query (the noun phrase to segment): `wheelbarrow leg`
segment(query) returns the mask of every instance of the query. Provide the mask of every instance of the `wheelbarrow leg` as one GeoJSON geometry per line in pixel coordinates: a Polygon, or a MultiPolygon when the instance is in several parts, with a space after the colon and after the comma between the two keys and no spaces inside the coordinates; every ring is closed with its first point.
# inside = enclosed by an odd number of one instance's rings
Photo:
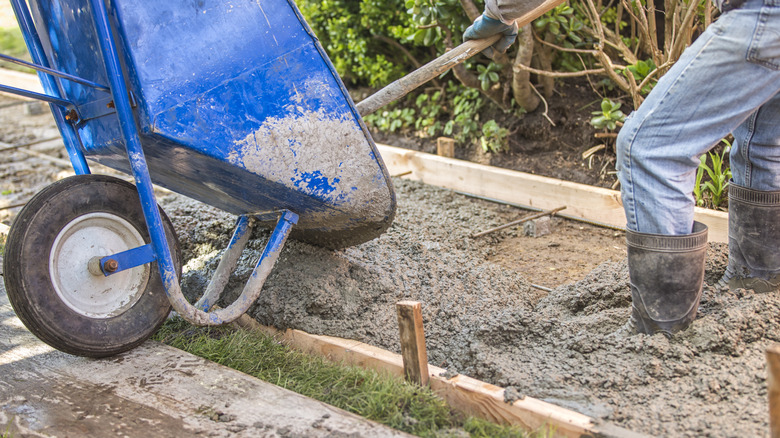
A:
{"type": "Polygon", "coordinates": [[[253,223],[252,219],[246,216],[241,216],[239,220],[231,240],[222,257],[203,295],[194,306],[202,311],[207,312],[217,303],[229,279],[229,277],[234,270],[241,255],[249,239],[253,223]]]}
{"type": "Polygon", "coordinates": [[[283,210],[265,248],[241,294],[232,304],[225,308],[209,312],[204,311],[209,307],[213,307],[229,277],[228,267],[234,267],[242,246],[246,244],[250,233],[251,223],[245,230],[241,229],[243,224],[247,223],[246,217],[242,217],[231,242],[235,246],[226,251],[214,277],[211,281],[204,296],[195,306],[190,305],[182,293],[175,274],[166,276],[163,272],[163,283],[172,305],[175,311],[186,320],[197,325],[219,325],[231,322],[243,315],[258,298],[266,280],[277,260],[293,226],[297,223],[298,217],[294,212],[283,210]],[[219,273],[221,268],[223,272],[219,273]]]}

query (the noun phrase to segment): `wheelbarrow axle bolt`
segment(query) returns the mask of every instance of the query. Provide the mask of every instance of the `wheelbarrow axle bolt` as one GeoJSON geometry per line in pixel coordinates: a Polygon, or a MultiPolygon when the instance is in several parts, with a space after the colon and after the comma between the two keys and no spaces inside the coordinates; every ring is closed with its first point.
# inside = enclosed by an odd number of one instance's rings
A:
{"type": "Polygon", "coordinates": [[[116,272],[119,267],[119,265],[117,261],[113,259],[109,259],[104,263],[103,267],[105,271],[105,272],[110,273],[116,272]]]}

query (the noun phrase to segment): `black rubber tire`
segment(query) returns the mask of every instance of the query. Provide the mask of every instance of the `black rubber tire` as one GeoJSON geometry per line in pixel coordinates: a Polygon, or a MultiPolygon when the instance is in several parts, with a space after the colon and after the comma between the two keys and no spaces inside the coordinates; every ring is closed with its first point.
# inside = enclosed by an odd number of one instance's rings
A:
{"type": "MultiPolygon", "coordinates": [[[[58,234],[70,223],[82,215],[93,213],[109,213],[127,221],[139,232],[146,243],[150,242],[137,190],[132,184],[116,178],[100,175],[78,175],[51,184],[33,197],[15,218],[8,236],[3,264],[5,288],[9,299],[18,317],[31,332],[47,344],[69,354],[91,357],[106,357],[134,348],[152,336],[165,320],[171,309],[170,303],[165,293],[156,263],[150,265],[148,280],[141,286],[145,291],[135,304],[117,315],[105,318],[92,318],[72,310],[58,295],[52,283],[49,267],[50,254],[58,234]]],[[[181,278],[181,253],[173,226],[165,213],[160,209],[168,241],[178,273],[181,278]]]]}

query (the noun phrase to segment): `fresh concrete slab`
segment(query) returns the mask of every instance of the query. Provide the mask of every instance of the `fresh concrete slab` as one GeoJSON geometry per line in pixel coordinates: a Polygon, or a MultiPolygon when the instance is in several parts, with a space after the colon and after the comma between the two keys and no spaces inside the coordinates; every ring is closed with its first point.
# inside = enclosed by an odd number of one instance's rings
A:
{"type": "Polygon", "coordinates": [[[408,435],[222,366],[156,342],[149,342],[127,353],[101,360],[76,357],[56,351],[30,334],[15,315],[0,284],[0,435],[7,432],[14,437],[150,437],[186,437],[403,437],[408,435]]]}

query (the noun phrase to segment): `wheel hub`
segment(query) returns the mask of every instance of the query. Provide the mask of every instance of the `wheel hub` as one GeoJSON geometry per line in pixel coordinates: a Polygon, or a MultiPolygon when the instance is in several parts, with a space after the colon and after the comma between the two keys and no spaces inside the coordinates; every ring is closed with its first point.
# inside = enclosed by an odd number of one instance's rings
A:
{"type": "Polygon", "coordinates": [[[144,265],[117,273],[107,277],[91,273],[88,267],[92,258],[100,258],[145,245],[144,241],[138,230],[127,221],[118,216],[107,213],[92,213],[78,217],[66,225],[58,234],[52,246],[49,259],[49,272],[55,292],[69,308],[86,317],[101,319],[117,316],[133,306],[143,294],[150,274],[150,265],[144,265]]]}

